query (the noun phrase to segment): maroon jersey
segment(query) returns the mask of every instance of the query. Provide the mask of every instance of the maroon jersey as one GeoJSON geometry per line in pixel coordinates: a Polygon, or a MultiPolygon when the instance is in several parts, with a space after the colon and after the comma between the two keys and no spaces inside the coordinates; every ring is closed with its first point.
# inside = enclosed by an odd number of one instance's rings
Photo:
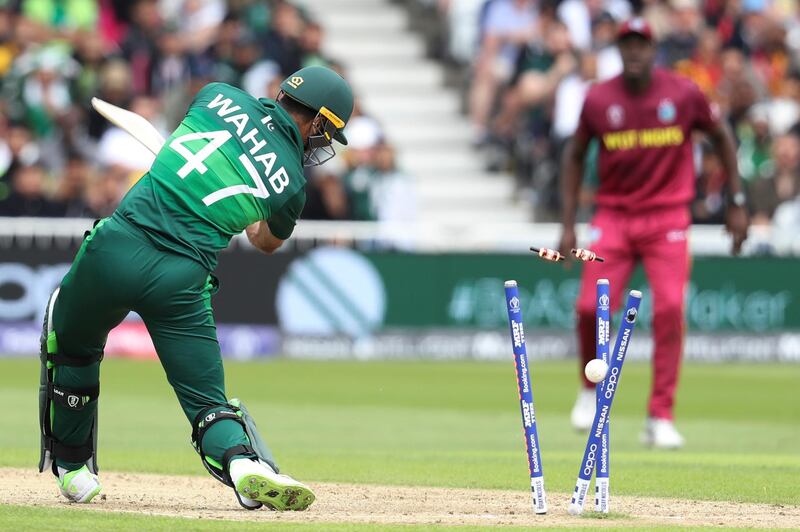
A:
{"type": "Polygon", "coordinates": [[[705,97],[694,83],[665,70],[654,69],[651,85],[641,94],[634,94],[626,89],[620,76],[593,86],[587,94],[576,135],[587,139],[593,136],[600,141],[599,162],[599,187],[595,199],[596,205],[640,212],[651,208],[686,205],[693,199],[695,192],[695,177],[691,133],[693,129],[709,130],[718,120],[705,97]]]}

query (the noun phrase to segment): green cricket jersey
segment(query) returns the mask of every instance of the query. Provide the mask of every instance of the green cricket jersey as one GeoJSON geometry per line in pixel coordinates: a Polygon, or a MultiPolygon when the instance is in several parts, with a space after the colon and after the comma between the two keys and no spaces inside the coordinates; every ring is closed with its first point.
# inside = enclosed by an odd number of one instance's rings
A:
{"type": "Polygon", "coordinates": [[[216,265],[218,252],[226,247],[232,237],[254,222],[266,219],[274,236],[285,240],[290,236],[305,203],[302,138],[294,121],[274,100],[256,99],[240,89],[221,83],[211,83],[199,91],[182,122],[165,143],[150,170],[126,195],[115,213],[144,230],[157,246],[194,258],[212,271],[216,265]]]}

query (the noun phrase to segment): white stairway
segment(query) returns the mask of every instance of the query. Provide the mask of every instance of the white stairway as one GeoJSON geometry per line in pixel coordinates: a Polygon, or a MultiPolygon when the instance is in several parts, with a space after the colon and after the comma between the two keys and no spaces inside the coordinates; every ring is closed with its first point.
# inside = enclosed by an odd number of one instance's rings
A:
{"type": "Polygon", "coordinates": [[[437,63],[426,58],[423,39],[408,29],[408,12],[387,0],[294,0],[324,25],[326,33],[325,51],[345,66],[351,82],[366,112],[380,122],[389,140],[397,148],[399,165],[414,177],[419,205],[419,221],[423,224],[431,222],[462,226],[476,223],[519,222],[529,221],[529,213],[523,202],[513,202],[513,179],[506,174],[491,174],[483,170],[483,161],[471,148],[469,122],[459,111],[459,98],[455,91],[444,86],[444,71],[437,63]]]}

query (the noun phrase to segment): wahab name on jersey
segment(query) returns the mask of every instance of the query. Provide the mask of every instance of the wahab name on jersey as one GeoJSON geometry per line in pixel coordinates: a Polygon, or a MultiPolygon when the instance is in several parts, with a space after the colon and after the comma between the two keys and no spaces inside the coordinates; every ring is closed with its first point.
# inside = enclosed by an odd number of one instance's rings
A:
{"type": "Polygon", "coordinates": [[[199,91],[182,122],[166,142],[149,171],[129,192],[120,204],[116,214],[139,226],[157,246],[195,258],[211,271],[216,265],[217,253],[226,247],[232,237],[254,222],[268,220],[273,235],[284,240],[289,237],[305,203],[303,166],[303,144],[298,128],[288,113],[273,100],[255,98],[240,89],[221,83],[211,83],[199,91]]]}

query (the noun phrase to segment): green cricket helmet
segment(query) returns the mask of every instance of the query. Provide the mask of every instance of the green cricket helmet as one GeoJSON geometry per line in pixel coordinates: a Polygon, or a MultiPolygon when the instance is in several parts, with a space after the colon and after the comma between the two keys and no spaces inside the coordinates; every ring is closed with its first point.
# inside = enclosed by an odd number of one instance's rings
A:
{"type": "Polygon", "coordinates": [[[336,154],[332,144],[333,138],[346,146],[347,140],[343,133],[343,129],[352,114],[354,102],[353,93],[348,83],[339,75],[329,68],[321,66],[310,66],[301,69],[285,79],[280,86],[282,94],[317,112],[316,120],[320,121],[317,133],[309,136],[304,162],[304,166],[314,166],[324,163],[336,154]]]}

